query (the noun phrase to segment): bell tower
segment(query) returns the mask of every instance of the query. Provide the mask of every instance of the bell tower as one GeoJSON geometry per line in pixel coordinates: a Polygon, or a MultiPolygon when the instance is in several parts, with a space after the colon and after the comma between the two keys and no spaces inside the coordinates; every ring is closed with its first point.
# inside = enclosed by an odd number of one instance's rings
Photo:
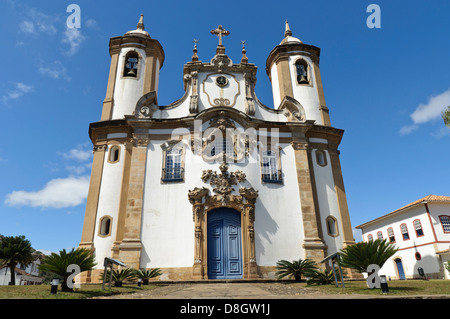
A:
{"type": "Polygon", "coordinates": [[[328,110],[325,101],[319,66],[320,48],[303,43],[300,39],[293,37],[288,23],[286,20],[284,38],[270,53],[266,62],[266,71],[272,84],[274,104],[274,108],[278,109],[283,102],[285,98],[293,98],[299,102],[304,108],[306,115],[306,120],[314,120],[315,124],[329,126],[331,125],[328,110]]]}
{"type": "Polygon", "coordinates": [[[152,39],[147,31],[145,31],[143,20],[143,15],[141,14],[139,21],[135,30],[131,30],[122,36],[114,37],[110,39],[109,47],[111,58],[111,62],[106,95],[103,104],[103,109],[101,119],[103,121],[118,119],[123,119],[125,115],[132,115],[134,111],[137,101],[144,95],[154,92],[156,102],[158,87],[159,73],[164,61],[164,52],[162,47],[158,40],[152,39]]]}

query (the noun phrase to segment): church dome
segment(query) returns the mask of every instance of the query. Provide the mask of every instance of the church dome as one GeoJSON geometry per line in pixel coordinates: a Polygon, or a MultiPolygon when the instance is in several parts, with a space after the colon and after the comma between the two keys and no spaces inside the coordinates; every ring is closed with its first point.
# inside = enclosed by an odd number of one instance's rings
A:
{"type": "Polygon", "coordinates": [[[149,37],[150,37],[149,33],[146,31],[145,30],[143,20],[143,14],[141,14],[140,19],[135,30],[131,30],[126,33],[126,35],[137,35],[135,34],[143,35],[149,37]]]}
{"type": "Polygon", "coordinates": [[[286,27],[284,35],[286,37],[279,43],[282,44],[298,43],[302,43],[302,41],[301,40],[297,38],[292,36],[292,31],[291,31],[287,20],[286,22],[286,27]]]}

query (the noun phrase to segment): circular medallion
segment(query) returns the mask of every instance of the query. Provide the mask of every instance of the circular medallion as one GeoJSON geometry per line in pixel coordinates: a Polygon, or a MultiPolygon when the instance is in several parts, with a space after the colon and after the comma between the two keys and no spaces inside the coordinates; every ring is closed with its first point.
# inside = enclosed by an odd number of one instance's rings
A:
{"type": "Polygon", "coordinates": [[[228,79],[224,76],[218,76],[216,79],[216,83],[219,87],[223,87],[227,85],[228,83],[228,79]]]}

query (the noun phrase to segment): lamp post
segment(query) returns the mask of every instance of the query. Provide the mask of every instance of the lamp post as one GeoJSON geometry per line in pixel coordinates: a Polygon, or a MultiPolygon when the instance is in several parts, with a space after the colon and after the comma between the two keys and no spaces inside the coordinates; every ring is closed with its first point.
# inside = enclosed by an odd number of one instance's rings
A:
{"type": "Polygon", "coordinates": [[[383,275],[378,276],[380,277],[380,287],[382,291],[382,293],[389,293],[389,291],[386,277],[387,276],[383,275]]]}
{"type": "Polygon", "coordinates": [[[57,292],[58,285],[59,283],[59,279],[55,278],[51,281],[51,294],[56,294],[57,292]]]}

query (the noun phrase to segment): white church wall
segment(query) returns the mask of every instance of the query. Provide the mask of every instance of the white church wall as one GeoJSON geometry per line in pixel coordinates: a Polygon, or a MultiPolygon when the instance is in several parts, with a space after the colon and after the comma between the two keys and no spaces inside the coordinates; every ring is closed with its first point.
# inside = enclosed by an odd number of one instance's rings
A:
{"type": "MultiPolygon", "coordinates": [[[[135,48],[125,48],[120,51],[117,70],[114,94],[114,102],[112,115],[112,119],[123,119],[125,115],[132,115],[136,106],[137,101],[142,97],[145,74],[145,66],[146,62],[145,59],[146,55],[144,50],[135,48]],[[133,50],[137,51],[140,55],[138,67],[138,75],[136,78],[130,77],[123,77],[123,70],[126,54],[133,50]]],[[[158,72],[156,72],[156,78],[158,78],[158,72]]]]}
{"type": "Polygon", "coordinates": [[[280,97],[280,92],[278,76],[277,68],[276,63],[273,63],[271,69],[270,73],[271,75],[271,80],[273,97],[274,107],[276,109],[279,107],[281,102],[280,97]]]}
{"type": "Polygon", "coordinates": [[[439,216],[444,215],[450,216],[450,204],[446,203],[438,203],[428,202],[428,206],[434,229],[437,237],[439,241],[444,241],[448,242],[444,244],[439,244],[440,249],[446,249],[449,247],[450,237],[450,233],[446,233],[443,228],[439,216]]]}
{"type": "Polygon", "coordinates": [[[330,254],[334,253],[340,250],[343,244],[343,227],[339,212],[339,206],[337,200],[337,196],[334,185],[333,172],[332,173],[331,160],[328,151],[324,151],[327,165],[323,166],[318,165],[316,153],[318,149],[312,149],[312,161],[319,206],[321,226],[324,240],[328,248],[327,253],[330,254]],[[333,216],[337,222],[337,237],[329,236],[327,228],[327,217],[333,216]]]}
{"type": "Polygon", "coordinates": [[[120,148],[119,157],[119,161],[111,164],[108,160],[110,154],[111,146],[110,144],[105,152],[105,157],[103,167],[102,181],[99,196],[99,201],[97,210],[96,223],[94,233],[95,234],[94,239],[95,254],[98,265],[97,268],[102,268],[104,257],[111,257],[111,248],[115,240],[118,218],[119,202],[121,191],[123,170],[124,156],[125,151],[123,145],[118,145],[120,148]],[[105,237],[98,236],[99,233],[100,221],[104,216],[109,216],[112,218],[112,222],[110,226],[110,235],[105,237]]]}

